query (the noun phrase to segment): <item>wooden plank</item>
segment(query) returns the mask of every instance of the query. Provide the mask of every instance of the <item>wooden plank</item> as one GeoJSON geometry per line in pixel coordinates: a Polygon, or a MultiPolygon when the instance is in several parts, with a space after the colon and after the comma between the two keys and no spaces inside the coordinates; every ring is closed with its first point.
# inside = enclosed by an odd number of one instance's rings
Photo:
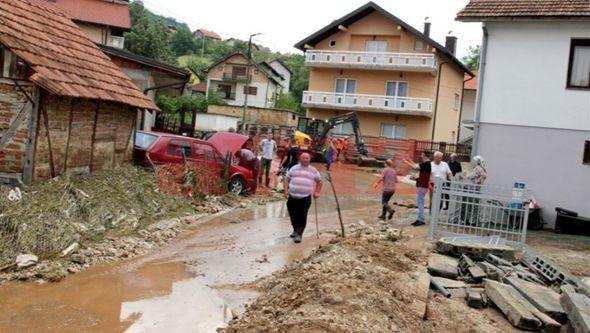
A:
{"type": "Polygon", "coordinates": [[[51,141],[49,127],[48,117],[46,109],[43,107],[41,107],[42,114],[44,119],[44,123],[45,129],[48,145],[49,158],[51,174],[52,178],[56,176],[54,163],[53,156],[51,141]]]}
{"type": "Polygon", "coordinates": [[[33,180],[34,168],[34,156],[36,147],[38,131],[39,107],[40,102],[41,98],[41,93],[37,87],[34,92],[34,96],[35,104],[31,112],[31,116],[29,120],[29,130],[28,134],[26,150],[25,155],[25,160],[23,170],[23,182],[27,185],[31,185],[33,180]]]}
{"type": "Polygon", "coordinates": [[[19,112],[14,120],[8,130],[4,131],[2,136],[0,139],[0,149],[1,151],[12,138],[22,123],[29,112],[33,109],[33,105],[28,101],[19,112]]]}
{"type": "Polygon", "coordinates": [[[73,119],[74,101],[73,97],[71,100],[71,105],[69,115],[68,126],[66,144],[65,154],[64,161],[64,173],[67,171],[68,157],[70,142],[73,119]]]}
{"type": "Polygon", "coordinates": [[[93,126],[93,130],[91,140],[90,156],[89,165],[89,169],[91,173],[93,170],[93,158],[94,150],[96,135],[96,130],[98,118],[99,109],[100,105],[100,101],[98,101],[96,107],[94,121],[93,126]]]}

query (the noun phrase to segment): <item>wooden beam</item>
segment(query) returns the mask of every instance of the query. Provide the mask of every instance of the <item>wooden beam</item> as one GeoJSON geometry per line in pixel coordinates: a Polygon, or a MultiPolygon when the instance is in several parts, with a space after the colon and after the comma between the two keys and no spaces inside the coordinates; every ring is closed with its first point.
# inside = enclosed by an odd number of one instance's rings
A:
{"type": "Polygon", "coordinates": [[[31,112],[31,115],[29,121],[27,144],[26,148],[24,165],[23,170],[23,182],[27,185],[31,185],[33,180],[34,172],[34,156],[36,147],[38,132],[39,106],[41,99],[41,91],[36,87],[34,95],[35,104],[31,112]]]}
{"type": "Polygon", "coordinates": [[[304,47],[306,49],[314,49],[314,47],[308,44],[305,44],[304,47]]]}
{"type": "Polygon", "coordinates": [[[341,24],[338,26],[339,31],[340,30],[346,32],[348,32],[348,28],[341,24]]]}
{"type": "Polygon", "coordinates": [[[93,159],[94,147],[96,139],[96,130],[98,118],[99,109],[100,105],[100,101],[97,101],[93,126],[93,130],[91,140],[90,158],[89,163],[89,169],[91,173],[93,170],[93,159]]]}
{"type": "Polygon", "coordinates": [[[33,108],[33,104],[27,101],[27,102],[19,112],[14,120],[8,130],[4,131],[0,140],[0,150],[2,150],[14,135],[24,120],[26,116],[33,108]]]}
{"type": "Polygon", "coordinates": [[[50,134],[49,127],[48,117],[47,112],[45,107],[41,107],[42,114],[44,119],[44,123],[45,129],[48,145],[49,158],[50,162],[50,166],[51,174],[52,178],[56,176],[54,163],[52,149],[50,134]]]}
{"type": "Polygon", "coordinates": [[[68,132],[66,141],[66,145],[64,161],[64,173],[67,171],[68,157],[69,148],[70,144],[71,133],[73,120],[74,100],[74,98],[71,98],[71,105],[69,115],[68,132]]]}

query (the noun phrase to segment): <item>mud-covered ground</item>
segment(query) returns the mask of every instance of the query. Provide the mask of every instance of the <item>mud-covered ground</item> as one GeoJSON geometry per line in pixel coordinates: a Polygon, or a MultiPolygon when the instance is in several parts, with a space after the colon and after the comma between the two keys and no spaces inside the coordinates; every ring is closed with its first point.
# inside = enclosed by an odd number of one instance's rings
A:
{"type": "Polygon", "coordinates": [[[496,324],[481,312],[468,308],[462,300],[446,299],[428,289],[429,278],[423,279],[428,253],[427,248],[418,249],[407,244],[401,231],[386,223],[377,225],[353,226],[348,238],[335,238],[327,245],[322,245],[308,257],[271,276],[253,284],[264,292],[246,311],[242,317],[231,321],[228,327],[220,331],[225,333],[244,332],[444,332],[501,332],[496,324]]]}

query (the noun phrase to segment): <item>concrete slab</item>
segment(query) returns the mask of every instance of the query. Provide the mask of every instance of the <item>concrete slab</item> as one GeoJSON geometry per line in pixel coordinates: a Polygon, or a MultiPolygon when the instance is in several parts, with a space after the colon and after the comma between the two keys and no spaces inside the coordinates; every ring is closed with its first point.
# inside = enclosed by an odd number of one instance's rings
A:
{"type": "Polygon", "coordinates": [[[452,255],[458,257],[464,253],[474,260],[485,260],[489,253],[511,261],[515,260],[520,256],[521,250],[506,245],[496,244],[490,244],[452,240],[440,239],[435,246],[437,252],[452,255]]]}
{"type": "Polygon", "coordinates": [[[495,281],[500,281],[503,276],[505,275],[504,271],[494,265],[491,264],[485,261],[481,262],[476,263],[486,274],[488,279],[497,280],[495,281]]]}
{"type": "Polygon", "coordinates": [[[541,321],[524,305],[517,299],[514,295],[519,293],[513,287],[502,283],[491,280],[485,280],[485,291],[487,296],[502,312],[513,326],[527,330],[537,330],[541,328],[541,321]]]}
{"type": "Polygon", "coordinates": [[[512,295],[517,300],[529,310],[536,318],[540,320],[541,324],[541,329],[540,327],[541,332],[546,333],[560,333],[561,328],[561,324],[552,318],[538,310],[535,306],[528,301],[522,294],[517,291],[517,292],[512,295]]]}
{"type": "Polygon", "coordinates": [[[455,279],[458,277],[458,261],[454,258],[447,256],[434,253],[429,257],[428,268],[428,272],[435,276],[440,276],[448,278],[455,279]]]}
{"type": "Polygon", "coordinates": [[[575,333],[590,333],[590,299],[585,295],[565,290],[561,296],[561,303],[566,313],[570,323],[570,325],[573,329],[575,333]]]}
{"type": "Polygon", "coordinates": [[[511,267],[513,266],[510,261],[504,259],[493,254],[488,254],[487,258],[486,256],[486,261],[487,261],[494,265],[498,266],[502,266],[511,267]]]}
{"type": "Polygon", "coordinates": [[[562,323],[565,323],[566,319],[565,313],[560,301],[560,295],[551,289],[546,287],[537,285],[537,284],[520,279],[516,277],[508,277],[504,279],[506,283],[512,286],[517,290],[531,303],[541,312],[562,323]]]}
{"type": "Polygon", "coordinates": [[[450,289],[465,288],[467,285],[464,281],[460,281],[446,278],[442,277],[436,277],[435,279],[443,286],[448,289],[450,289]]]}

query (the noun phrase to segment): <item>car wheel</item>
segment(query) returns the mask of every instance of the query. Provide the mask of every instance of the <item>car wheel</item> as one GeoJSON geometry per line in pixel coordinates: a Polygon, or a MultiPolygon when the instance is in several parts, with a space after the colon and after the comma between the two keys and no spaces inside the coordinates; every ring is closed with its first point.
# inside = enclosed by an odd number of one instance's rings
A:
{"type": "Polygon", "coordinates": [[[242,194],[245,190],[245,186],[244,182],[241,178],[237,177],[233,177],[230,181],[228,185],[228,191],[237,195],[238,195],[242,194]]]}

